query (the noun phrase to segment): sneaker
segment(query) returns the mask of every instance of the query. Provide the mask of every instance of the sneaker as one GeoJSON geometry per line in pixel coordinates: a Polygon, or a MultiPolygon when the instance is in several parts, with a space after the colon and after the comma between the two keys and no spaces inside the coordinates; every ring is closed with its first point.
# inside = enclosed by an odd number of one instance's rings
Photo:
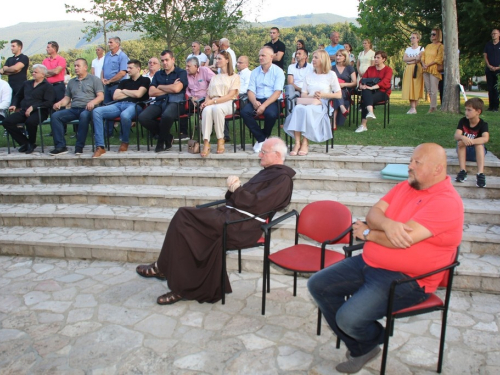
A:
{"type": "Polygon", "coordinates": [[[368,112],[368,114],[366,116],[367,120],[369,118],[376,119],[376,117],[373,112],[368,112]]]}
{"type": "Polygon", "coordinates": [[[369,352],[365,354],[358,357],[353,357],[349,355],[348,361],[340,363],[336,366],[336,370],[341,373],[345,373],[350,374],[359,372],[363,367],[366,364],[375,358],[380,354],[381,350],[379,346],[377,346],[369,352]]]}
{"type": "Polygon", "coordinates": [[[255,153],[259,153],[261,150],[262,146],[264,142],[256,142],[254,146],[253,145],[253,149],[255,153]]]}
{"type": "Polygon", "coordinates": [[[476,186],[482,188],[486,187],[486,179],[484,174],[482,173],[478,173],[476,176],[476,186]]]}
{"type": "Polygon", "coordinates": [[[97,149],[96,150],[93,155],[92,158],[98,158],[102,156],[106,151],[104,147],[99,146],[95,148],[97,149]]]}
{"type": "Polygon", "coordinates": [[[68,151],[67,147],[63,147],[61,148],[56,148],[50,151],[49,154],[50,155],[54,156],[59,155],[67,154],[68,152],[68,151]]]}
{"type": "Polygon", "coordinates": [[[367,131],[368,129],[362,125],[361,125],[354,131],[357,133],[359,133],[367,131]]]}
{"type": "Polygon", "coordinates": [[[74,153],[75,155],[79,155],[83,154],[83,148],[81,147],[75,146],[75,150],[74,153]]]}
{"type": "Polygon", "coordinates": [[[460,182],[462,183],[466,181],[467,179],[467,172],[464,170],[460,170],[455,180],[456,182],[460,182]]]}
{"type": "Polygon", "coordinates": [[[118,151],[119,153],[122,152],[126,152],[128,149],[129,144],[127,143],[122,142],[120,146],[118,151]]]}

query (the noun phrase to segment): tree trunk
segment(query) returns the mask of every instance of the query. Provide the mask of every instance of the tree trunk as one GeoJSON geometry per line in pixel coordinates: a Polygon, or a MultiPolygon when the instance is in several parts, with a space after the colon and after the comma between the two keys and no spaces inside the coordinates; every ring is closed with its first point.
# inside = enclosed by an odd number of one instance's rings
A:
{"type": "Polygon", "coordinates": [[[458,28],[457,15],[456,0],[442,0],[442,11],[443,33],[444,53],[445,57],[444,62],[445,73],[444,76],[444,84],[441,111],[451,113],[460,113],[460,97],[459,84],[460,80],[459,65],[458,38],[458,28]]]}

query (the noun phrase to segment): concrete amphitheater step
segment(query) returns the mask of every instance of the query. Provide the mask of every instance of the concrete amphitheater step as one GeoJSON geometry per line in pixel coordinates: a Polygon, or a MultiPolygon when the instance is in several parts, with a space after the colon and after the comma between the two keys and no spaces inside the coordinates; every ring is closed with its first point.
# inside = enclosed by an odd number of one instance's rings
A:
{"type": "MultiPolygon", "coordinates": [[[[99,230],[122,230],[146,232],[158,232],[165,233],[171,220],[177,209],[173,208],[130,206],[91,205],[79,204],[20,204],[0,204],[0,225],[6,226],[43,227],[56,227],[81,228],[99,230]]],[[[480,255],[497,255],[500,241],[500,225],[491,225],[465,224],[461,249],[462,253],[472,253],[480,255]]],[[[284,239],[293,242],[295,223],[294,219],[290,218],[277,226],[273,233],[273,239],[284,239]]],[[[280,216],[285,212],[278,212],[276,217],[280,216]]],[[[359,220],[365,220],[361,216],[359,220]]]]}
{"type": "MultiPolygon", "coordinates": [[[[95,230],[80,228],[52,227],[10,227],[0,226],[0,254],[45,257],[92,259],[133,262],[135,263],[152,262],[157,259],[164,237],[164,232],[146,232],[111,230],[95,230]]],[[[463,253],[460,257],[461,264],[457,271],[457,276],[455,280],[455,289],[500,293],[500,255],[483,255],[463,253]]],[[[260,272],[262,268],[262,248],[255,248],[242,251],[243,265],[244,271],[260,272]]],[[[235,270],[237,266],[237,252],[231,252],[228,256],[228,270],[235,270]]],[[[290,240],[272,240],[271,249],[275,251],[289,245],[290,240]]],[[[287,273],[281,269],[273,268],[272,273],[287,273]]]]}
{"type": "MultiPolygon", "coordinates": [[[[251,146],[247,144],[247,151],[243,151],[238,148],[238,153],[232,153],[228,145],[226,153],[220,155],[212,154],[207,158],[202,159],[197,155],[190,154],[186,152],[178,152],[177,148],[168,153],[156,154],[152,151],[147,152],[144,145],[141,151],[131,151],[127,153],[117,153],[118,146],[112,146],[111,150],[98,159],[91,159],[92,153],[90,147],[86,147],[83,155],[77,156],[71,153],[56,157],[52,157],[38,152],[29,155],[21,154],[14,151],[8,156],[6,148],[0,148],[0,168],[71,166],[158,166],[178,165],[188,167],[253,167],[258,166],[258,156],[251,151],[251,146]]],[[[287,165],[293,168],[313,168],[366,170],[379,171],[390,163],[397,163],[408,164],[414,147],[391,147],[371,146],[337,145],[326,154],[323,146],[312,145],[308,157],[287,157],[287,165]]],[[[489,176],[500,176],[500,160],[489,152],[485,159],[485,173],[489,176]]],[[[448,171],[449,175],[456,175],[459,169],[455,149],[447,149],[448,171]]],[[[475,170],[475,163],[467,163],[471,173],[475,170]]]]}
{"type": "MultiPolygon", "coordinates": [[[[83,166],[81,167],[58,167],[8,168],[0,170],[0,184],[18,184],[22,185],[57,184],[145,185],[219,187],[224,187],[227,176],[232,175],[240,176],[242,181],[246,181],[256,174],[261,168],[197,167],[169,166],[161,167],[128,166],[124,167],[83,166]]],[[[349,191],[378,193],[383,194],[389,191],[398,181],[382,179],[379,171],[373,171],[342,169],[337,170],[312,168],[298,168],[294,181],[294,188],[304,190],[349,191]]],[[[489,176],[487,180],[487,187],[483,189],[475,188],[475,176],[471,176],[465,183],[454,183],[455,188],[463,198],[479,199],[500,199],[500,177],[489,176]]]]}
{"type": "MultiPolygon", "coordinates": [[[[175,208],[183,206],[192,206],[217,200],[224,196],[225,189],[216,187],[176,186],[142,185],[139,190],[137,185],[100,185],[62,184],[18,185],[4,184],[1,189],[0,194],[3,203],[74,204],[133,206],[162,207],[175,208]]],[[[354,217],[362,217],[366,215],[370,207],[376,203],[382,195],[375,193],[342,191],[310,190],[294,189],[290,208],[300,210],[307,204],[319,200],[332,200],[340,202],[349,207],[354,217]]],[[[500,225],[500,201],[493,199],[463,199],[465,211],[465,223],[500,225]]]]}

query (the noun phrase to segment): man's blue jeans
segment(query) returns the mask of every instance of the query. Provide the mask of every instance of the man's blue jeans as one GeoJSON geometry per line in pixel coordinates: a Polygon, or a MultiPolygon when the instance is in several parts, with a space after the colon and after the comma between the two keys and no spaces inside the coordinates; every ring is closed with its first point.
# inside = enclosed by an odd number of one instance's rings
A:
{"type": "MultiPolygon", "coordinates": [[[[107,85],[104,86],[104,99],[103,104],[106,104],[112,101],[113,101],[113,96],[116,89],[118,88],[119,84],[115,84],[111,86],[107,85]]],[[[114,121],[106,121],[107,125],[108,136],[112,136],[113,135],[114,123],[114,121]]]]}
{"type": "Polygon", "coordinates": [[[76,147],[84,147],[87,136],[89,124],[91,119],[92,113],[84,108],[75,108],[71,108],[57,111],[51,115],[51,126],[55,148],[58,149],[66,147],[66,142],[64,136],[64,124],[68,123],[74,120],[79,120],[77,136],[76,147]]]}
{"type": "MultiPolygon", "coordinates": [[[[254,118],[255,115],[253,106],[249,101],[244,107],[241,111],[241,116],[243,119],[245,124],[249,129],[254,136],[257,142],[264,142],[265,139],[270,137],[273,127],[279,114],[279,110],[278,103],[275,102],[270,104],[265,110],[263,114],[264,116],[264,130],[262,130],[257,122],[254,118]]],[[[265,98],[263,99],[256,99],[258,102],[263,103],[268,99],[265,98]]]]}
{"type": "MultiPolygon", "coordinates": [[[[410,277],[400,272],[396,272],[368,266],[364,261],[361,255],[344,260],[320,271],[312,276],[308,282],[308,289],[316,301],[329,325],[335,333],[346,345],[354,358],[365,354],[384,341],[384,329],[381,324],[376,321],[386,316],[389,291],[392,281],[410,277]],[[346,302],[345,296],[351,296],[346,302]]],[[[404,308],[409,307],[424,301],[429,297],[416,281],[399,285],[396,289],[394,305],[395,311],[404,308]]]]}
{"type": "Polygon", "coordinates": [[[122,142],[129,143],[129,138],[132,120],[136,118],[136,114],[138,115],[142,112],[142,108],[138,104],[136,113],[136,103],[130,102],[119,102],[111,105],[103,106],[94,109],[93,112],[94,130],[96,146],[104,146],[104,120],[111,120],[117,117],[120,117],[121,128],[122,132],[122,142]]]}

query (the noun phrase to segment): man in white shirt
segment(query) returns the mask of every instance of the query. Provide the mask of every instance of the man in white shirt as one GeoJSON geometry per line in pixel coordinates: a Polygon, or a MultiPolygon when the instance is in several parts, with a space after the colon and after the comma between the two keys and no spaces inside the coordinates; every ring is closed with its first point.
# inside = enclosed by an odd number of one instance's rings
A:
{"type": "Polygon", "coordinates": [[[96,46],[96,51],[97,57],[92,61],[91,68],[91,74],[96,76],[100,78],[101,77],[101,73],[104,60],[104,51],[103,47],[99,46],[97,48],[96,46]]]}
{"type": "Polygon", "coordinates": [[[247,56],[240,56],[237,61],[237,67],[238,73],[240,76],[240,86],[239,93],[240,95],[245,94],[247,93],[248,85],[249,85],[251,72],[249,68],[248,69],[249,61],[249,60],[247,56]]]}
{"type": "Polygon", "coordinates": [[[160,65],[159,60],[155,57],[151,57],[148,62],[148,67],[143,75],[143,76],[149,78],[151,82],[156,72],[160,69],[160,65]]]}
{"type": "Polygon", "coordinates": [[[230,43],[228,39],[226,38],[221,38],[219,44],[220,45],[219,50],[222,51],[224,50],[228,52],[231,56],[232,61],[233,69],[236,69],[236,61],[237,61],[235,53],[230,47],[230,43]]]}
{"type": "Polygon", "coordinates": [[[12,95],[12,89],[9,84],[5,81],[1,79],[0,80],[0,121],[4,119],[7,115],[7,111],[11,103],[12,95]]]}
{"type": "Polygon", "coordinates": [[[304,80],[307,75],[313,73],[313,68],[311,63],[307,63],[308,57],[308,51],[303,48],[299,48],[296,52],[295,58],[296,60],[296,64],[290,64],[288,68],[287,79],[287,84],[285,87],[285,94],[289,100],[287,100],[288,106],[289,111],[293,110],[296,101],[295,98],[300,96],[304,80]]]}
{"type": "Polygon", "coordinates": [[[204,66],[206,65],[208,60],[207,56],[203,53],[201,51],[201,47],[199,42],[198,41],[194,41],[191,46],[192,50],[192,52],[186,59],[186,61],[190,59],[191,57],[195,57],[197,58],[199,62],[199,66],[204,66]]]}

